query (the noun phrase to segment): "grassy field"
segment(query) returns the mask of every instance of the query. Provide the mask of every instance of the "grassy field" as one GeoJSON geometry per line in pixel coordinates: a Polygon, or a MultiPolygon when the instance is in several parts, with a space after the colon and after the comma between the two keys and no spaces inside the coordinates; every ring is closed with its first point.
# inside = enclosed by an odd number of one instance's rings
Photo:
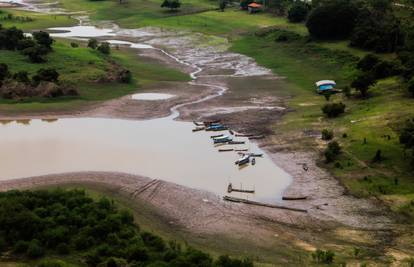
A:
{"type": "Polygon", "coordinates": [[[45,29],[50,27],[65,26],[71,26],[77,24],[77,20],[65,15],[50,15],[38,13],[19,10],[7,9],[0,9],[0,24],[4,27],[10,27],[14,26],[25,31],[45,29]],[[10,13],[13,17],[11,19],[7,18],[10,13]],[[30,21],[23,19],[21,18],[30,18],[30,21]]]}
{"type": "Polygon", "coordinates": [[[80,94],[78,97],[63,97],[51,99],[37,98],[16,101],[3,99],[0,100],[0,111],[10,113],[21,112],[66,110],[80,107],[86,104],[110,99],[134,92],[143,86],[161,81],[184,81],[189,80],[188,75],[167,67],[155,62],[149,62],[137,56],[135,52],[127,49],[121,50],[113,50],[111,56],[105,56],[97,51],[84,47],[84,44],[77,48],[72,48],[67,41],[59,40],[53,45],[54,51],[47,55],[48,62],[37,64],[30,63],[26,57],[14,51],[0,50],[0,62],[7,64],[12,73],[19,71],[28,71],[30,75],[34,75],[39,68],[55,68],[60,74],[60,81],[71,84],[76,87],[80,94]],[[100,77],[105,76],[111,65],[109,59],[114,60],[119,64],[129,69],[133,73],[133,78],[132,82],[128,84],[116,83],[100,83],[94,82],[100,77]]]}

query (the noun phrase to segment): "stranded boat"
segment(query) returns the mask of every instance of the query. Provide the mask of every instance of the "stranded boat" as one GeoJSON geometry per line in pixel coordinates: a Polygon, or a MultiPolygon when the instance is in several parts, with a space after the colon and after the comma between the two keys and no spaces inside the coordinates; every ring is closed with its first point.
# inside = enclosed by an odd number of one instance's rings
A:
{"type": "Polygon", "coordinates": [[[250,162],[250,157],[249,155],[245,155],[239,159],[235,162],[235,164],[241,166],[246,164],[250,162]]]}
{"type": "Polygon", "coordinates": [[[227,135],[223,135],[225,136],[216,137],[218,138],[213,138],[214,145],[215,144],[222,143],[226,143],[233,140],[232,139],[232,138],[227,135]]]}

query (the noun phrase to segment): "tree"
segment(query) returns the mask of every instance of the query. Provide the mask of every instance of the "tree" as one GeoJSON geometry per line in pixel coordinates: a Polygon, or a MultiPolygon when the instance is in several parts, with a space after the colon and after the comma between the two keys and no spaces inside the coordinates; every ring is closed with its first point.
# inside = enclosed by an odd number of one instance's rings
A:
{"type": "Polygon", "coordinates": [[[98,46],[97,50],[103,54],[107,55],[110,54],[110,44],[107,42],[103,42],[98,46]]]}
{"type": "Polygon", "coordinates": [[[178,0],[164,0],[162,4],[161,5],[162,8],[170,8],[171,11],[180,8],[181,4],[182,3],[178,0]]]}
{"type": "Polygon", "coordinates": [[[331,103],[325,104],[322,108],[323,113],[327,115],[330,118],[336,117],[345,112],[345,107],[347,106],[341,102],[337,103],[331,103]]]}
{"type": "Polygon", "coordinates": [[[349,36],[353,29],[355,24],[355,21],[358,11],[350,1],[342,0],[335,0],[323,4],[313,9],[308,18],[306,25],[310,34],[314,37],[322,39],[330,39],[343,38],[349,36]]]}
{"type": "Polygon", "coordinates": [[[308,4],[305,3],[300,1],[296,1],[293,5],[288,11],[288,20],[295,23],[304,21],[306,18],[308,14],[310,8],[309,8],[308,4]]]}
{"type": "Polygon", "coordinates": [[[50,50],[53,48],[51,47],[54,41],[55,40],[50,37],[49,33],[42,31],[38,31],[40,32],[35,32],[33,33],[33,37],[39,45],[43,46],[49,50],[50,50]]]}
{"type": "Polygon", "coordinates": [[[92,38],[88,40],[88,45],[86,45],[90,48],[95,49],[98,47],[98,41],[96,39],[92,38]]]}
{"type": "Polygon", "coordinates": [[[364,98],[368,96],[368,91],[370,86],[374,85],[376,82],[376,81],[372,72],[365,72],[361,73],[352,81],[351,86],[352,87],[359,91],[364,98]]]}
{"type": "Polygon", "coordinates": [[[225,0],[219,0],[219,7],[220,11],[222,11],[223,12],[226,7],[227,3],[227,1],[225,0]]]}
{"type": "Polygon", "coordinates": [[[38,240],[32,240],[29,244],[27,251],[27,256],[31,257],[32,258],[37,258],[43,256],[45,251],[44,252],[44,248],[43,248],[38,240]]]}
{"type": "Polygon", "coordinates": [[[31,38],[25,38],[23,39],[18,41],[17,46],[17,50],[21,50],[20,51],[30,47],[34,47],[36,44],[36,42],[31,38]]]}
{"type": "Polygon", "coordinates": [[[28,56],[30,61],[34,63],[38,63],[45,62],[46,60],[44,56],[45,55],[48,53],[48,49],[43,46],[38,45],[34,45],[36,46],[29,47],[23,50],[22,49],[22,54],[28,56]]]}

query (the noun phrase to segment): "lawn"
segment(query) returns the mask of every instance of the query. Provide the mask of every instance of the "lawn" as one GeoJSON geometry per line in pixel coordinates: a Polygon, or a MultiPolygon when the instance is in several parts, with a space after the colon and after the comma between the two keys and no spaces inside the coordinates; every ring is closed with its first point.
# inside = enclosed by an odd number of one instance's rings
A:
{"type": "Polygon", "coordinates": [[[68,26],[76,25],[78,21],[66,15],[50,15],[33,12],[19,10],[9,9],[0,9],[0,24],[4,27],[10,27],[14,26],[25,31],[38,30],[49,28],[49,27],[68,26]],[[12,17],[10,20],[7,16],[11,13],[12,17]],[[25,19],[30,17],[30,20],[25,19]]]}

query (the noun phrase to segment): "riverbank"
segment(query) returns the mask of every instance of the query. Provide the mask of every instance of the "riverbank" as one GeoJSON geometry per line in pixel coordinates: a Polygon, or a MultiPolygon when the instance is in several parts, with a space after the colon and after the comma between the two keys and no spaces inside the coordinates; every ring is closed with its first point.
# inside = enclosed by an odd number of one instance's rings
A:
{"type": "MultiPolygon", "coordinates": [[[[305,219],[297,218],[290,220],[290,216],[282,213],[270,218],[261,214],[255,214],[261,219],[253,228],[241,230],[239,237],[244,237],[243,232],[257,231],[263,227],[273,227],[287,231],[283,225],[289,225],[291,236],[282,239],[280,243],[273,245],[269,243],[262,247],[259,242],[253,243],[265,250],[269,246],[286,253],[279,262],[269,257],[269,261],[275,261],[280,265],[295,258],[296,252],[321,247],[325,249],[331,248],[337,252],[339,260],[344,259],[348,261],[372,261],[390,262],[391,258],[381,256],[388,253],[391,248],[387,244],[392,240],[398,244],[399,240],[390,237],[397,226],[383,216],[389,211],[375,208],[376,202],[360,200],[345,195],[346,191],[330,176],[315,165],[315,160],[319,153],[305,153],[292,151],[301,151],[303,143],[299,143],[292,139],[284,139],[279,136],[283,131],[284,120],[279,120],[281,115],[291,110],[291,106],[286,106],[286,102],[293,97],[291,93],[300,91],[291,91],[292,85],[287,83],[283,78],[255,77],[238,77],[224,78],[210,77],[200,81],[211,83],[222,86],[226,84],[229,88],[222,97],[180,108],[181,114],[187,118],[200,118],[204,116],[218,116],[214,111],[220,112],[219,117],[224,119],[233,127],[241,131],[261,130],[267,133],[269,137],[261,141],[261,145],[265,147],[277,164],[294,176],[296,182],[291,186],[292,194],[309,195],[310,199],[306,201],[306,205],[311,204],[315,212],[305,219]],[[352,250],[353,246],[361,246],[369,252],[361,259],[352,259],[352,250]],[[323,230],[305,234],[314,225],[332,224],[332,231],[326,231],[327,235],[322,234],[323,230]],[[304,238],[294,239],[298,232],[297,228],[302,229],[304,238]],[[290,238],[295,240],[296,244],[290,243],[288,247],[282,243],[290,238]],[[303,162],[309,166],[309,171],[305,172],[302,167],[303,162]],[[257,108],[250,108],[240,111],[239,107],[253,106],[257,108]],[[261,106],[270,106],[274,109],[257,109],[261,106]],[[365,236],[365,240],[357,240],[360,235],[365,236]],[[208,110],[213,110],[213,114],[208,114],[208,110]],[[259,118],[263,121],[259,128],[259,118]],[[387,221],[387,225],[380,224],[387,221]]],[[[144,118],[152,113],[153,107],[141,112],[136,110],[139,105],[135,102],[130,103],[114,100],[114,105],[109,104],[102,112],[93,111],[87,116],[109,116],[125,108],[131,107],[130,111],[113,116],[121,118],[128,117],[129,112],[137,112],[129,118],[144,118]]],[[[298,107],[303,107],[303,111],[312,111],[310,116],[305,118],[310,125],[319,116],[319,104],[325,101],[308,91],[295,108],[298,112],[298,107]]],[[[160,117],[167,112],[170,107],[181,102],[193,101],[196,97],[202,99],[204,95],[197,96],[201,92],[207,96],[213,92],[198,87],[194,94],[186,95],[179,101],[171,99],[161,105],[160,117]]],[[[288,112],[283,118],[293,118],[289,124],[296,124],[296,128],[291,126],[290,137],[302,136],[302,132],[297,129],[299,125],[297,118],[302,113],[294,112],[288,112]]],[[[173,91],[170,83],[162,92],[180,94],[181,90],[173,91]]],[[[272,234],[268,231],[260,241],[267,241],[273,239],[272,234]]],[[[312,144],[318,134],[305,139],[312,144]]],[[[225,233],[219,232],[218,236],[233,234],[232,230],[225,233]]],[[[167,212],[171,207],[160,207],[161,212],[167,212]]],[[[217,231],[223,227],[219,224],[213,224],[217,231]]],[[[243,217],[243,211],[234,216],[239,218],[243,217]]],[[[313,129],[313,133],[320,131],[319,126],[313,129]]],[[[308,82],[304,82],[301,91],[307,86],[308,82]]],[[[78,116],[83,114],[75,113],[67,116],[78,116]]],[[[211,237],[206,243],[214,244],[211,237]]],[[[211,63],[210,72],[214,69],[215,65],[211,63]]],[[[53,113],[40,115],[58,116],[53,113]]],[[[302,201],[294,205],[305,205],[302,201]]],[[[295,264],[302,263],[299,258],[295,264]]],[[[178,212],[178,218],[182,216],[186,217],[178,212]]],[[[230,207],[237,207],[240,205],[230,205],[230,207]]],[[[224,71],[217,73],[226,73],[230,70],[224,71]]],[[[253,250],[250,246],[245,250],[253,250]]],[[[157,90],[155,85],[151,90],[157,90]]],[[[408,246],[404,251],[410,251],[408,246]]],[[[200,58],[193,58],[197,62],[200,58]]],[[[193,231],[197,234],[198,228],[193,231]]]]}

